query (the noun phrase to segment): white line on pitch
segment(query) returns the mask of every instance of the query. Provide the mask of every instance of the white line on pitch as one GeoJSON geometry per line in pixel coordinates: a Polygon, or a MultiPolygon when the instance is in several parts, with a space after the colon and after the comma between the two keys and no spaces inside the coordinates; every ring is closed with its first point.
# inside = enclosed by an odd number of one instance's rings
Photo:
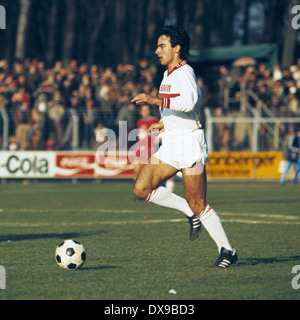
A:
{"type": "MultiPolygon", "coordinates": [[[[123,214],[125,213],[150,214],[154,212],[153,210],[132,210],[128,209],[124,210],[114,209],[80,209],[82,210],[68,209],[36,209],[25,208],[21,209],[0,209],[0,213],[54,213],[52,212],[59,213],[110,213],[123,214]]],[[[295,220],[299,220],[300,217],[296,216],[281,214],[274,214],[256,213],[234,212],[217,212],[223,219],[227,216],[233,216],[237,217],[242,216],[262,218],[273,219],[295,220]]],[[[177,211],[163,209],[162,214],[167,213],[173,213],[177,211]]]]}
{"type": "MultiPolygon", "coordinates": [[[[177,223],[186,222],[186,219],[173,219],[169,220],[159,219],[154,220],[132,220],[112,221],[108,221],[78,222],[70,222],[48,223],[29,223],[23,222],[25,223],[11,222],[0,222],[0,226],[11,227],[39,227],[58,226],[62,227],[69,226],[83,226],[106,225],[115,225],[138,224],[146,224],[169,223],[177,223]]],[[[266,221],[238,219],[228,219],[224,218],[222,222],[227,223],[231,223],[254,224],[267,224],[271,225],[273,224],[294,225],[299,225],[300,221],[266,221]]]]}

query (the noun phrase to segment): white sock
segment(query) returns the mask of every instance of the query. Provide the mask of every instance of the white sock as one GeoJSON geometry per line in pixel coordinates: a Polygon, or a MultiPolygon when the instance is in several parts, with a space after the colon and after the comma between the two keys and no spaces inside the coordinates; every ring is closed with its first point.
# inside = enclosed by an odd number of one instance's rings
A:
{"type": "Polygon", "coordinates": [[[167,188],[163,187],[159,187],[149,194],[146,200],[148,202],[150,202],[161,206],[170,208],[178,210],[182,212],[188,216],[189,217],[193,217],[194,213],[190,208],[187,202],[184,198],[180,197],[175,194],[170,192],[167,188]]]}
{"type": "Polygon", "coordinates": [[[216,244],[218,248],[219,252],[220,252],[222,247],[223,247],[228,250],[232,251],[232,248],[228,240],[225,232],[222,226],[222,224],[220,218],[214,210],[208,205],[203,213],[200,217],[200,222],[201,220],[202,224],[208,232],[216,244]]]}
{"type": "Polygon", "coordinates": [[[166,187],[169,191],[173,193],[174,191],[175,185],[174,181],[170,180],[169,179],[166,183],[166,187]]]}

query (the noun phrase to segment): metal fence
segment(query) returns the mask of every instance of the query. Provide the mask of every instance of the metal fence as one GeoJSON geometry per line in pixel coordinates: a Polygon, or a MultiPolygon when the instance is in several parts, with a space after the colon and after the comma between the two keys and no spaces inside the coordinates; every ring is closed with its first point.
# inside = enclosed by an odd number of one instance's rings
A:
{"type": "MultiPolygon", "coordinates": [[[[76,110],[71,107],[68,111],[68,122],[66,125],[63,135],[63,139],[69,141],[71,150],[77,150],[79,146],[79,116],[76,110]]],[[[0,113],[0,121],[2,121],[2,127],[0,124],[0,138],[2,150],[9,150],[9,136],[11,120],[6,110],[1,108],[0,113]]]]}
{"type": "Polygon", "coordinates": [[[286,118],[270,117],[261,117],[258,110],[252,109],[250,115],[240,112],[226,116],[217,116],[213,114],[210,108],[205,108],[206,130],[206,135],[209,148],[209,151],[249,151],[253,152],[264,151],[279,151],[283,149],[287,135],[292,132],[295,125],[300,123],[300,117],[290,117],[286,118]]]}
{"type": "MultiPolygon", "coordinates": [[[[248,151],[252,152],[265,151],[282,151],[286,143],[286,138],[292,131],[295,125],[300,123],[300,117],[278,117],[270,110],[261,108],[258,97],[250,90],[242,86],[238,109],[234,113],[230,109],[230,102],[236,102],[236,100],[230,99],[227,90],[224,108],[219,108],[213,109],[208,107],[204,108],[206,135],[209,147],[209,151],[224,151],[228,152],[235,151],[248,151]],[[249,96],[254,105],[250,105],[249,96]],[[217,109],[224,112],[216,113],[217,109]]],[[[80,117],[82,117],[74,108],[70,108],[67,112],[67,121],[64,128],[63,137],[64,142],[68,141],[68,149],[75,150],[80,149],[80,142],[82,139],[80,129],[80,117]]],[[[0,149],[5,150],[9,150],[9,135],[12,130],[9,125],[13,123],[6,109],[0,109],[0,149]]]]}
{"type": "Polygon", "coordinates": [[[300,116],[279,117],[273,110],[263,107],[259,98],[251,89],[246,87],[245,83],[241,83],[239,90],[239,97],[231,96],[230,90],[230,86],[225,87],[223,92],[224,100],[224,106],[213,110],[207,106],[205,109],[206,134],[210,151],[249,151],[253,152],[264,151],[283,151],[286,145],[286,139],[289,134],[293,132],[295,125],[300,123],[300,116]],[[233,112],[232,104],[235,107],[233,112]],[[222,112],[216,112],[217,109],[222,112]]]}

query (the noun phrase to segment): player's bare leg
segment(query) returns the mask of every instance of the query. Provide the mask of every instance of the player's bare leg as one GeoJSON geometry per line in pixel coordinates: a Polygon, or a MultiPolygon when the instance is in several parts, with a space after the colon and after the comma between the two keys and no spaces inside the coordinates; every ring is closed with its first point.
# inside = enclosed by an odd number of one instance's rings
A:
{"type": "Polygon", "coordinates": [[[219,217],[213,209],[206,203],[206,196],[207,182],[205,166],[201,163],[197,163],[191,168],[186,168],[182,170],[184,186],[185,186],[185,193],[186,199],[190,207],[199,218],[201,222],[217,245],[220,254],[218,259],[212,267],[216,267],[227,268],[231,265],[236,263],[238,258],[236,252],[231,246],[228,240],[219,217]]]}
{"type": "Polygon", "coordinates": [[[202,163],[198,162],[200,163],[195,164],[192,168],[186,168],[182,169],[182,176],[185,189],[185,197],[190,207],[197,217],[199,218],[204,211],[207,206],[206,197],[207,181],[205,167],[202,163]]]}
{"type": "Polygon", "coordinates": [[[201,223],[189,206],[185,199],[171,192],[166,188],[160,185],[178,172],[176,168],[162,162],[153,156],[150,163],[144,166],[137,178],[134,189],[134,194],[145,201],[154,203],[158,205],[178,210],[184,213],[188,218],[191,225],[190,238],[192,241],[198,238],[201,227],[201,223]]]}
{"type": "MultiPolygon", "coordinates": [[[[143,163],[139,162],[138,162],[134,164],[134,182],[136,181],[139,173],[144,165],[143,163]]],[[[138,197],[135,197],[134,201],[136,202],[137,201],[141,201],[144,200],[138,197]]]]}
{"type": "Polygon", "coordinates": [[[189,206],[195,215],[188,220],[191,226],[191,234],[190,236],[193,240],[199,237],[199,234],[201,230],[201,224],[200,215],[205,209],[207,205],[206,200],[206,176],[203,163],[197,163],[191,168],[182,168],[182,175],[183,181],[185,188],[185,197],[187,201],[189,206]]]}
{"type": "Polygon", "coordinates": [[[134,194],[138,197],[144,200],[147,200],[147,197],[164,182],[177,173],[178,171],[177,169],[169,165],[164,163],[158,159],[153,156],[149,161],[149,163],[144,165],[141,169],[136,179],[134,187],[134,194]]]}
{"type": "Polygon", "coordinates": [[[134,181],[136,181],[138,175],[141,170],[141,169],[143,166],[144,165],[140,162],[137,162],[134,166],[134,181]]]}

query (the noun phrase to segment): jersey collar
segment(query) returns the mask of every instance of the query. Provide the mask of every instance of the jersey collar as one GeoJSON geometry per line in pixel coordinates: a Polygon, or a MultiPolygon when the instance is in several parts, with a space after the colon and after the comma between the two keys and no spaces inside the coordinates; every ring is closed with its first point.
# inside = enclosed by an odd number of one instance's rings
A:
{"type": "Polygon", "coordinates": [[[183,66],[187,64],[187,61],[185,60],[183,60],[177,64],[173,69],[174,70],[170,71],[167,69],[168,73],[168,76],[176,70],[183,66]]]}

